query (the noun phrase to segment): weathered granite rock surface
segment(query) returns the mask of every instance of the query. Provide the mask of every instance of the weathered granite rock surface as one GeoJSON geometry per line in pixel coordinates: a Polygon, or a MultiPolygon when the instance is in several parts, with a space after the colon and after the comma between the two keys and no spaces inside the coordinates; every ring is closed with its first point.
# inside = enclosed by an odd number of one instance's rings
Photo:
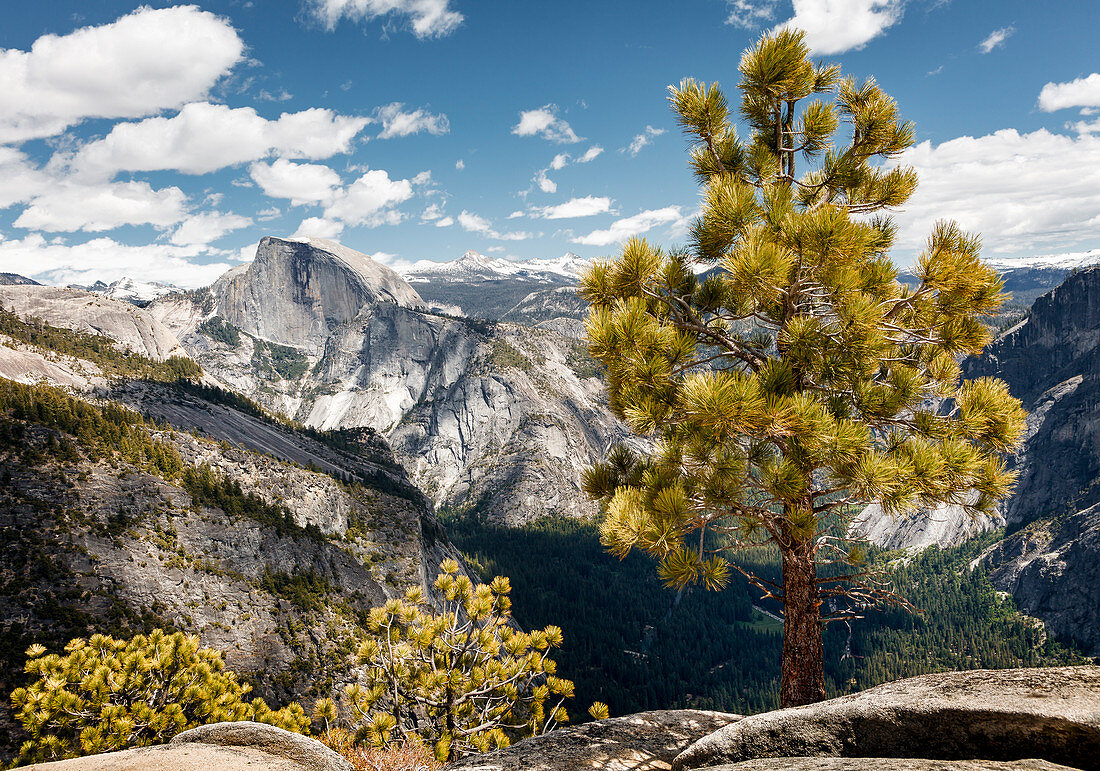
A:
{"type": "Polygon", "coordinates": [[[932,759],[973,759],[1006,760],[1038,758],[1079,768],[1100,768],[1100,666],[1039,669],[985,670],[926,675],[881,685],[863,692],[804,707],[786,709],[747,717],[699,740],[675,759],[673,769],[694,769],[761,758],[830,756],[835,757],[910,757],[916,753],[932,759]]]}
{"type": "Polygon", "coordinates": [[[36,317],[51,325],[91,334],[105,335],[126,349],[158,361],[174,356],[188,355],[172,332],[148,313],[128,303],[99,296],[82,290],[36,285],[0,285],[0,306],[23,317],[36,317]]]}
{"type": "Polygon", "coordinates": [[[269,755],[295,762],[302,768],[311,771],[352,771],[351,763],[318,741],[277,727],[249,721],[219,723],[203,725],[178,734],[169,743],[173,746],[184,746],[191,744],[225,747],[244,747],[263,751],[269,755]]]}
{"type": "Polygon", "coordinates": [[[963,507],[956,504],[942,504],[933,509],[913,511],[894,517],[884,512],[878,503],[867,505],[851,523],[849,532],[886,549],[906,549],[921,550],[933,545],[947,548],[960,545],[975,536],[1004,524],[1003,518],[998,516],[977,518],[969,514],[963,507]]]}
{"type": "Polygon", "coordinates": [[[27,768],[45,771],[256,771],[302,771],[302,767],[296,762],[272,756],[264,752],[247,748],[232,748],[194,744],[180,746],[160,745],[33,765],[27,768]]]}
{"type": "Polygon", "coordinates": [[[1100,511],[1100,503],[1087,509],[1062,517],[1038,520],[989,548],[979,560],[993,567],[990,578],[998,588],[1012,593],[1019,607],[1029,614],[1042,619],[1051,633],[1076,638],[1087,654],[1100,657],[1100,511]]]}
{"type": "Polygon", "coordinates": [[[354,771],[351,763],[317,741],[276,727],[250,722],[211,724],[180,733],[167,745],[134,749],[36,765],[31,768],[55,771],[240,771],[262,769],[270,771],[354,771]]]}
{"type": "Polygon", "coordinates": [[[710,767],[704,771],[1069,771],[1069,767],[1035,759],[1012,761],[966,760],[935,760],[911,758],[768,758],[710,767]]]}
{"type": "Polygon", "coordinates": [[[279,344],[318,351],[332,329],[357,317],[364,306],[387,302],[409,308],[421,308],[425,305],[414,289],[394,271],[362,254],[333,242],[320,239],[291,240],[264,238],[259,244],[254,262],[230,271],[212,286],[222,317],[247,333],[279,344]]]}
{"type": "Polygon", "coordinates": [[[476,505],[487,518],[514,524],[552,514],[571,516],[595,514],[595,507],[580,488],[581,471],[628,434],[611,414],[593,362],[578,340],[547,329],[473,319],[458,319],[426,311],[410,284],[367,257],[329,242],[264,238],[251,265],[233,269],[207,290],[161,298],[149,310],[177,335],[206,372],[271,409],[321,429],[370,427],[384,434],[413,479],[439,508],[476,505]]]}
{"type": "Polygon", "coordinates": [[[668,769],[678,753],[692,742],[740,718],[736,715],[700,710],[669,710],[646,712],[563,728],[544,735],[525,740],[505,749],[469,757],[447,766],[447,771],[573,771],[581,769],[603,769],[607,771],[627,771],[631,769],[668,769]]]}

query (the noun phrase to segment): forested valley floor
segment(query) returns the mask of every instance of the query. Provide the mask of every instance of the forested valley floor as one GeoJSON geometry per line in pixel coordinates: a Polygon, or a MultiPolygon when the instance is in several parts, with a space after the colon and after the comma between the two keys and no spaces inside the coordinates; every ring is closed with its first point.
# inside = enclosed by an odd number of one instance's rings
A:
{"type": "MultiPolygon", "coordinates": [[[[503,574],[511,579],[515,619],[526,629],[555,624],[564,630],[565,644],[556,654],[560,674],[576,682],[573,719],[582,719],[581,706],[598,700],[607,703],[613,716],[646,710],[689,707],[751,714],[778,707],[782,624],[753,602],[758,593],[743,580],[735,580],[721,593],[692,588],[680,594],[661,585],[653,560],[635,552],[622,561],[604,551],[595,522],[562,518],[543,519],[515,529],[482,522],[474,513],[444,515],[449,535],[484,579],[503,574]]],[[[875,553],[871,559],[892,564],[897,588],[921,613],[915,615],[903,609],[868,610],[864,619],[828,624],[825,636],[825,666],[829,696],[856,692],[887,681],[935,671],[1058,665],[1085,661],[1071,645],[1049,638],[1040,623],[1017,612],[1011,598],[997,593],[984,570],[968,568],[993,535],[953,549],[932,548],[908,560],[900,553],[875,553]]],[[[777,575],[778,563],[765,550],[749,557],[764,575],[777,575]]]]}

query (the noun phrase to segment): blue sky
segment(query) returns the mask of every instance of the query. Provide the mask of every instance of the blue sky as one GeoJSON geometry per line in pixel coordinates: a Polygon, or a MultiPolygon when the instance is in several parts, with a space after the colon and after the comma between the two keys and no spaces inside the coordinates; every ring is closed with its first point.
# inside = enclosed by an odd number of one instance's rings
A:
{"type": "Polygon", "coordinates": [[[327,236],[396,266],[422,259],[453,259],[471,248],[493,256],[522,258],[610,254],[624,237],[640,233],[667,244],[682,241],[699,196],[685,163],[685,146],[666,104],[666,86],[689,76],[734,87],[740,52],[764,31],[786,22],[805,28],[816,55],[858,77],[875,76],[917,127],[917,145],[901,160],[916,166],[923,186],[903,212],[895,262],[909,264],[933,221],[948,216],[983,234],[987,256],[1024,256],[1100,248],[1100,2],[1060,0],[742,0],[497,2],[493,0],[264,0],[180,4],[53,0],[43,4],[7,3],[0,30],[0,268],[58,284],[131,276],[197,287],[250,255],[258,238],[267,234],[327,236]]]}

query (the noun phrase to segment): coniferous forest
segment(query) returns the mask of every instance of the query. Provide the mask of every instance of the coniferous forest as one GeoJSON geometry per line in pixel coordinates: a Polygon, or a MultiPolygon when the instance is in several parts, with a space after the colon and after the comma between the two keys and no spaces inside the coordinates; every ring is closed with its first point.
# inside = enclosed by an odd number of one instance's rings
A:
{"type": "MultiPolygon", "coordinates": [[[[557,657],[561,670],[576,682],[575,706],[602,700],[614,716],[646,710],[689,707],[752,714],[777,707],[782,623],[753,605],[756,594],[747,582],[735,580],[719,593],[692,586],[679,595],[661,584],[653,560],[636,552],[621,561],[602,548],[595,522],[561,518],[546,519],[517,528],[496,526],[467,513],[444,517],[449,533],[483,579],[506,574],[512,581],[515,619],[526,629],[553,623],[561,627],[565,638],[557,657]]],[[[875,560],[893,563],[896,588],[922,613],[914,614],[902,608],[868,611],[863,619],[828,624],[825,635],[825,664],[829,696],[858,691],[890,680],[938,671],[1079,663],[1083,657],[1071,646],[1048,638],[1040,626],[1017,612],[1010,597],[998,595],[982,569],[969,570],[969,564],[988,542],[980,539],[954,549],[931,548],[914,557],[885,552],[872,555],[875,560]]],[[[760,567],[767,569],[767,556],[760,556],[760,567]]]]}

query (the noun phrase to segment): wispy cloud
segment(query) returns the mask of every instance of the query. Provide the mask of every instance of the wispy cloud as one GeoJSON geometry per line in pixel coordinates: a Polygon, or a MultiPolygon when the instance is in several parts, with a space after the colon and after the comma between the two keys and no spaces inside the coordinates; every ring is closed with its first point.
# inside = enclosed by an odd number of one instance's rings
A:
{"type": "Polygon", "coordinates": [[[355,22],[369,22],[381,18],[394,19],[407,24],[415,36],[422,39],[447,36],[456,30],[464,19],[462,14],[451,9],[449,0],[307,0],[307,13],[328,30],[332,31],[343,18],[355,22]]]}
{"type": "Polygon", "coordinates": [[[499,232],[493,228],[491,220],[471,212],[464,210],[457,217],[458,224],[465,230],[498,240],[525,240],[533,237],[533,233],[523,232],[499,232]]]}
{"type": "Polygon", "coordinates": [[[606,229],[595,230],[586,235],[572,238],[573,243],[595,246],[606,246],[624,241],[632,236],[643,234],[660,225],[670,225],[674,227],[684,219],[680,206],[669,206],[661,209],[643,211],[633,216],[616,220],[606,229]]]}
{"type": "Polygon", "coordinates": [[[651,126],[647,125],[642,133],[637,134],[628,145],[620,150],[627,153],[633,157],[637,155],[642,149],[651,143],[654,138],[665,133],[666,129],[658,129],[651,126]]]}
{"type": "Polygon", "coordinates": [[[729,14],[725,23],[748,29],[754,29],[774,19],[778,0],[727,0],[729,8],[729,14]]]}
{"type": "Polygon", "coordinates": [[[1009,26],[1000,28],[993,31],[983,40],[978,45],[978,49],[984,54],[988,54],[996,48],[1003,46],[1005,42],[1015,31],[1014,26],[1009,26]]]}
{"type": "Polygon", "coordinates": [[[450,129],[448,118],[445,114],[434,115],[421,108],[411,111],[404,110],[404,103],[395,102],[379,108],[375,111],[375,117],[383,123],[383,130],[378,134],[378,139],[387,139],[397,137],[403,137],[422,132],[438,136],[448,133],[450,129]]]}
{"type": "Polygon", "coordinates": [[[519,136],[539,136],[550,141],[563,144],[580,142],[583,138],[577,135],[567,121],[557,116],[558,108],[553,104],[549,104],[539,108],[521,112],[519,122],[512,128],[512,133],[519,136]]]}
{"type": "Polygon", "coordinates": [[[1093,108],[1100,107],[1100,73],[1093,73],[1088,76],[1063,83],[1048,82],[1041,90],[1038,101],[1040,107],[1045,113],[1073,107],[1093,108]]]}
{"type": "MultiPolygon", "coordinates": [[[[559,171],[572,164],[582,164],[589,163],[605,151],[601,145],[593,145],[582,155],[575,158],[570,153],[560,153],[554,156],[548,167],[539,170],[531,181],[542,192],[551,194],[557,192],[557,183],[549,177],[549,171],[559,171]]],[[[527,192],[521,192],[520,196],[525,196],[527,192]]]]}

